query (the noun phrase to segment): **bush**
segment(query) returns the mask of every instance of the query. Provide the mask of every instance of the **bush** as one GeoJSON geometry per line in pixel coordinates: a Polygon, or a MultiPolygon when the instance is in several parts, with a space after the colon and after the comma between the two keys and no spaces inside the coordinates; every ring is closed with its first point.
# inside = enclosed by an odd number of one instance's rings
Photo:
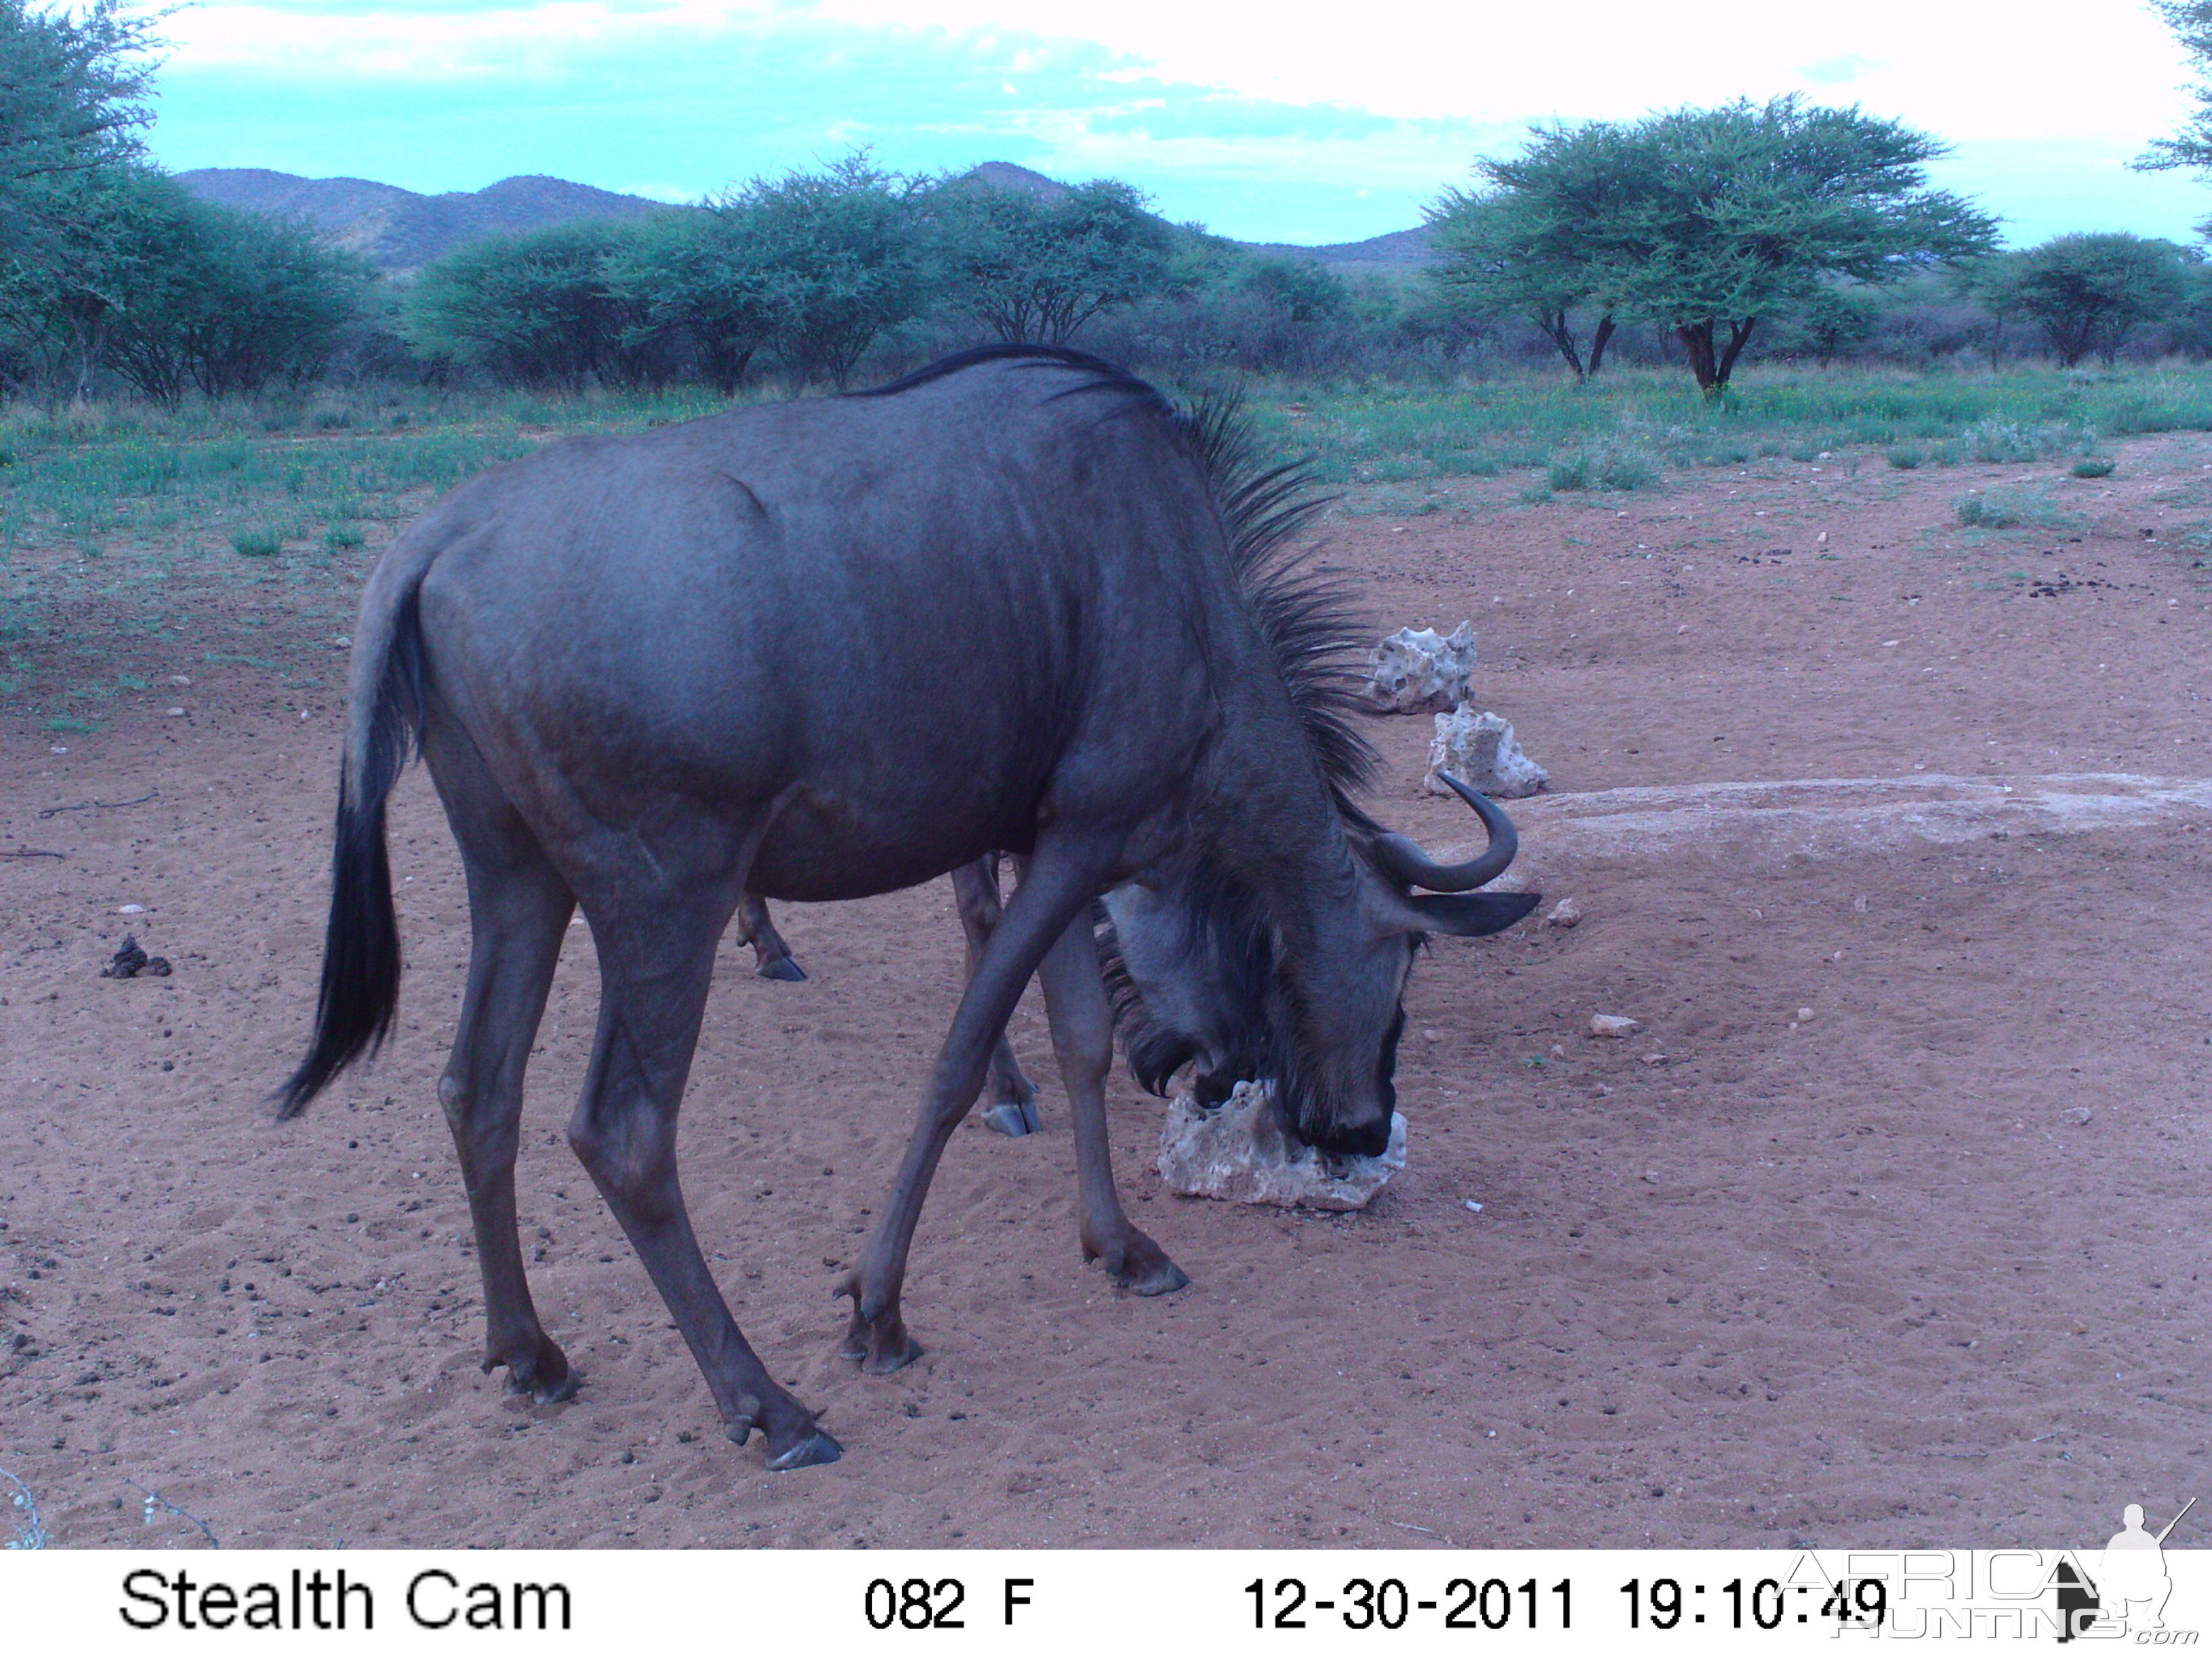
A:
{"type": "Polygon", "coordinates": [[[2067,516],[2057,507],[2047,485],[2030,488],[2002,489],[1971,493],[1958,502],[1956,511],[1960,525],[1972,527],[1999,529],[2031,526],[2056,526],[2067,522],[2067,516]]]}
{"type": "Polygon", "coordinates": [[[260,558],[273,558],[281,551],[282,538],[274,529],[240,529],[233,532],[229,539],[235,551],[244,556],[260,558]]]}
{"type": "Polygon", "coordinates": [[[407,327],[418,349],[433,356],[479,365],[502,380],[573,392],[599,380],[636,385],[665,380],[659,339],[638,298],[609,285],[608,267],[644,234],[634,225],[584,222],[467,244],[424,269],[410,297],[407,327]]]}
{"type": "Polygon", "coordinates": [[[1917,469],[1927,459],[1924,452],[1916,445],[1901,445],[1890,447],[1887,453],[1887,459],[1889,465],[1896,470],[1909,471],[1917,469]]]}
{"type": "Polygon", "coordinates": [[[1985,463],[2012,464],[2043,459],[2082,447],[2085,437],[2079,428],[2063,422],[2031,425],[1992,416],[1971,424],[1960,433],[1959,441],[1970,459],[1985,463]]]}
{"type": "Polygon", "coordinates": [[[2108,477],[2115,471],[2116,463],[2109,458],[2086,458],[2075,462],[2071,469],[2071,475],[2078,478],[2089,479],[2108,477]]]}
{"type": "Polygon", "coordinates": [[[1546,480],[1550,489],[1565,491],[1596,488],[1628,493],[1654,487],[1662,477],[1658,460],[1644,450],[1629,443],[1604,441],[1549,465],[1546,480]]]}

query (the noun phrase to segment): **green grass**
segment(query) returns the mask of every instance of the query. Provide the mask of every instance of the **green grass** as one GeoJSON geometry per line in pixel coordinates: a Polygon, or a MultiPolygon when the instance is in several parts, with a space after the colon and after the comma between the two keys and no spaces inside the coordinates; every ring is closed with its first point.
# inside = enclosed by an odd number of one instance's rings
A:
{"type": "Polygon", "coordinates": [[[1726,398],[1709,404],[1680,371],[1608,370],[1587,386],[1559,374],[1528,373],[1450,387],[1394,389],[1254,382],[1246,395],[1269,447],[1311,455],[1321,479],[1340,486],[1547,470],[1600,444],[1632,447],[1663,468],[1741,467],[1759,458],[1794,457],[1810,461],[1850,450],[1889,451],[1894,466],[2047,459],[2093,453],[2100,438],[2143,431],[2212,430],[2212,369],[2086,375],[2043,368],[1942,373],[1756,366],[1738,374],[1726,398]]]}
{"type": "Polygon", "coordinates": [[[2065,527],[2074,523],[2074,517],[2059,506],[2047,484],[1971,492],[1956,504],[1956,514],[1961,526],[1989,529],[2028,527],[2065,527]]]}
{"type": "MultiPolygon", "coordinates": [[[[698,389],[562,398],[523,393],[458,396],[416,388],[328,390],[262,407],[187,403],[173,410],[112,404],[48,412],[0,407],[0,694],[10,709],[62,714],[72,690],[122,684],[117,671],[191,659],[176,643],[252,642],[254,656],[207,659],[312,672],[356,606],[374,526],[400,524],[459,480],[570,433],[635,431],[727,407],[698,389]],[[100,615],[107,639],[56,635],[85,615],[100,615]],[[220,594],[222,629],[206,623],[208,596],[220,594]],[[110,659],[116,641],[137,655],[110,659]]],[[[1310,458],[1321,482],[1347,492],[1347,511],[1403,516],[1497,510],[1584,492],[1660,490],[1685,471],[1804,465],[1845,471],[1882,456],[1892,468],[2044,462],[2085,478],[2110,475],[2104,442],[2132,433],[2212,429],[2212,368],[2070,374],[2045,368],[1940,373],[1753,366],[1717,403],[1702,399],[1685,373],[1613,368],[1587,386],[1549,369],[1420,386],[1257,380],[1244,393],[1263,448],[1310,458]]],[[[1990,489],[1960,503],[1961,521],[1990,531],[2067,522],[2054,496],[1990,489]]]]}

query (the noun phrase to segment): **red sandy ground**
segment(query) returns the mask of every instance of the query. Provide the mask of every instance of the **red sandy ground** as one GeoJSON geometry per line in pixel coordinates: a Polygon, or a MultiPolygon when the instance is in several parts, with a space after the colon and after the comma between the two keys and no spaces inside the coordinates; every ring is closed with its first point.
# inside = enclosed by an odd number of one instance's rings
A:
{"type": "MultiPolygon", "coordinates": [[[[0,861],[0,1462],[31,1486],[60,1546],[189,1544],[198,1534],[167,1510],[143,1524],[145,1488],[203,1519],[224,1545],[1548,1546],[2081,1543],[2109,1534],[2124,1501],[2166,1514],[2212,1483],[2207,1343],[2212,834],[2195,821],[1749,868],[1726,857],[1550,868],[1587,921],[1438,947],[1416,968],[1399,1079],[1413,1162],[1367,1214],[1333,1218],[1177,1199],[1151,1170],[1162,1108],[1116,1073],[1115,1151],[1133,1212],[1194,1277],[1174,1297],[1119,1297],[1076,1254],[1066,1117],[1033,1000],[1013,1037],[1045,1091],[1046,1134],[1011,1144],[970,1125],[957,1137],[923,1218],[905,1306],[927,1357],[887,1380],[840,1363],[832,1285],[879,1204],[961,979],[948,888],[779,913],[811,981],[766,984],[730,945],[689,1097],[684,1171],[698,1229],[750,1339],[848,1448],[839,1465],[778,1478],[721,1438],[704,1386],[644,1274],[560,1137],[593,1020],[595,971],[580,928],[544,1025],[521,1167],[523,1224],[540,1309],[587,1379],[573,1403],[534,1408],[478,1374],[480,1298],[463,1195],[434,1097],[467,944],[454,853],[420,773],[403,786],[392,830],[410,979],[394,1047],[282,1129],[261,1103],[300,1054],[312,1013],[340,702],[251,668],[207,665],[198,642],[130,662],[155,684],[92,737],[0,730],[0,846],[67,854],[0,861]],[[126,930],[177,966],[166,981],[97,977],[126,930]],[[1627,1043],[1583,1035],[1598,1011],[1643,1022],[1627,1043]]],[[[2206,550],[2191,540],[2212,453],[2196,437],[2131,444],[2109,481],[2063,479],[2056,465],[1892,471],[1866,454],[1679,475],[1664,493],[1512,505],[1513,482],[1466,481],[1445,512],[1401,520],[1358,500],[1328,525],[1329,561],[1370,585],[1376,628],[1474,620],[1486,653],[1480,688],[1565,791],[1729,780],[2104,771],[2208,777],[2206,550]],[[2074,526],[1988,535],[1957,526],[1961,493],[2047,478],[2074,526]]],[[[1380,815],[1436,844],[1471,836],[1463,810],[1417,793],[1427,720],[1383,723],[1380,815]]],[[[294,631],[332,685],[342,653],[294,631]]]]}

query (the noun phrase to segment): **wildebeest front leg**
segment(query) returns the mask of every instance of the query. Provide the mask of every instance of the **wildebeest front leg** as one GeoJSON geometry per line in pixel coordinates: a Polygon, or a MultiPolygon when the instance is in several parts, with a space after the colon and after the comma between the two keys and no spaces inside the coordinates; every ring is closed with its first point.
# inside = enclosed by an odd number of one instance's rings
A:
{"type": "Polygon", "coordinates": [[[1037,974],[1046,998],[1055,1053],[1070,1102],[1078,1166],[1079,1237],[1085,1261],[1098,1261],[1118,1285],[1140,1295],[1162,1295],[1185,1287],[1189,1279],[1158,1244],[1127,1219],[1112,1175],[1103,1089],[1112,1058],[1113,1021],[1102,977],[1090,918],[1087,912],[1071,924],[1041,963],[1037,974]]]}
{"type": "Polygon", "coordinates": [[[1119,854],[1121,832],[1047,832],[1041,836],[1024,878],[985,946],[938,1058],[892,1193],[856,1267],[840,1283],[839,1294],[852,1297],[854,1307],[842,1354],[878,1374],[896,1370],[922,1352],[903,1328],[899,1297],[913,1233],[935,1167],[956,1127],[974,1103],[982,1085],[992,1048],[1024,988],[1053,943],[1091,902],[1119,854]]]}
{"type": "Polygon", "coordinates": [[[800,1403],[775,1384],[744,1338],[712,1277],[689,1219],[676,1165],[678,1107],[696,1047],[719,933],[730,911],[728,900],[710,907],[694,894],[626,906],[629,926],[596,926],[604,990],[598,1032],[581,1099],[570,1125],[570,1141],[642,1261],[708,1382],[729,1438],[742,1445],[755,1426],[764,1431],[770,1469],[783,1470],[836,1461],[842,1450],[800,1403]]]}
{"type": "MultiPolygon", "coordinates": [[[[954,870],[951,875],[965,939],[968,973],[972,979],[991,933],[1003,915],[999,887],[998,854],[992,854],[954,870]]],[[[982,1122],[1001,1133],[1018,1138],[1041,1129],[1035,1085],[1025,1076],[1003,1030],[994,1047],[990,1066],[992,1103],[981,1115],[982,1122]]]]}

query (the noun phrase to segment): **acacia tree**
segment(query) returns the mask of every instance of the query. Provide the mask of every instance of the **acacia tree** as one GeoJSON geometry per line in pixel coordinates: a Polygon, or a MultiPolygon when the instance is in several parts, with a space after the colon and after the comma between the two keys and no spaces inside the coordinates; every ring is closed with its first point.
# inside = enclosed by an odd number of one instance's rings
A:
{"type": "Polygon", "coordinates": [[[1099,179],[1073,187],[1052,200],[964,178],[939,187],[929,205],[929,216],[953,304],[988,325],[1002,341],[1062,343],[1101,311],[1163,291],[1169,279],[1170,232],[1146,210],[1142,194],[1118,180],[1099,179]]]}
{"type": "Polygon", "coordinates": [[[533,232],[486,239],[465,245],[422,270],[410,299],[408,331],[425,351],[477,364],[501,378],[575,392],[595,380],[631,384],[659,379],[656,341],[639,299],[610,283],[609,271],[643,233],[634,224],[592,221],[554,225],[533,232]]]}
{"type": "MultiPolygon", "coordinates": [[[[1602,320],[1618,313],[1641,315],[1669,328],[1684,348],[1700,390],[1717,396],[1763,316],[1811,299],[1825,277],[1849,276],[1870,284],[1993,246],[1995,223],[1953,195],[1924,188],[1924,164],[1943,152],[1933,138],[1854,109],[1807,107],[1793,94],[1756,106],[1746,99],[1717,109],[1671,111],[1638,122],[1540,129],[1522,156],[1480,166],[1495,187],[1474,220],[1498,262],[1508,265],[1525,256],[1540,293],[1596,305],[1602,320]]],[[[1449,197],[1438,208],[1450,219],[1449,197]]]]}
{"type": "Polygon", "coordinates": [[[166,175],[140,172],[125,197],[117,239],[116,304],[106,318],[106,355],[114,368],[150,399],[172,404],[191,389],[210,398],[258,396],[276,383],[298,384],[320,374],[362,310],[374,274],[359,256],[328,246],[307,225],[202,201],[166,175]]]}
{"type": "Polygon", "coordinates": [[[96,0],[75,15],[63,9],[33,9],[27,0],[0,0],[0,254],[23,258],[58,230],[68,211],[71,188],[88,175],[135,161],[142,153],[138,133],[152,121],[148,95],[155,40],[150,21],[127,15],[114,0],[96,0]]]}
{"type": "Polygon", "coordinates": [[[9,356],[44,359],[42,378],[70,385],[80,397],[88,393],[104,338],[104,319],[112,306],[116,250],[109,235],[118,195],[142,152],[138,134],[153,118],[147,100],[155,40],[149,21],[128,15],[113,0],[96,0],[79,11],[34,8],[26,0],[0,0],[0,315],[17,349],[9,356]]]}
{"type": "Polygon", "coordinates": [[[784,314],[790,284],[783,281],[748,207],[735,201],[715,210],[665,213],[640,224],[605,262],[601,273],[608,293],[630,307],[632,338],[687,338],[708,381],[726,397],[737,392],[755,355],[768,342],[784,314]]]}
{"type": "Polygon", "coordinates": [[[1476,169],[1492,188],[1472,193],[1451,188],[1425,210],[1440,255],[1431,277],[1449,298],[1480,316],[1510,311],[1524,313],[1551,340],[1579,380],[1597,374],[1616,325],[1616,295],[1601,289],[1605,270],[1592,256],[1589,228],[1618,210],[1613,199],[1626,181],[1613,128],[1595,125],[1539,131],[1527,152],[1516,158],[1480,160],[1476,169]],[[1577,313],[1595,313],[1585,362],[1577,313]]]}
{"type": "Polygon", "coordinates": [[[2139,170],[2157,171],[2185,167],[2212,170],[2212,0],[2151,0],[2151,9],[2172,27],[2191,64],[2209,78],[2190,88],[2198,107],[2179,132],[2172,137],[2153,140],[2147,153],[2132,165],[2139,170]]]}
{"type": "Polygon", "coordinates": [[[2041,328],[2062,368],[2070,368],[2093,351],[2111,364],[2131,332],[2142,323],[2164,318],[2179,309],[2187,295],[2191,256],[2178,244],[2120,233],[2062,235],[2027,252],[2000,256],[1980,267],[1972,290],[1993,312],[2019,311],[2041,328]]]}
{"type": "Polygon", "coordinates": [[[711,210],[731,217],[757,252],[773,305],[769,343],[786,369],[802,385],[827,380],[842,388],[861,356],[882,332],[919,314],[930,297],[915,201],[921,187],[915,181],[878,168],[864,151],[844,158],[817,175],[793,172],[778,181],[760,180],[707,203],[711,210]]]}

